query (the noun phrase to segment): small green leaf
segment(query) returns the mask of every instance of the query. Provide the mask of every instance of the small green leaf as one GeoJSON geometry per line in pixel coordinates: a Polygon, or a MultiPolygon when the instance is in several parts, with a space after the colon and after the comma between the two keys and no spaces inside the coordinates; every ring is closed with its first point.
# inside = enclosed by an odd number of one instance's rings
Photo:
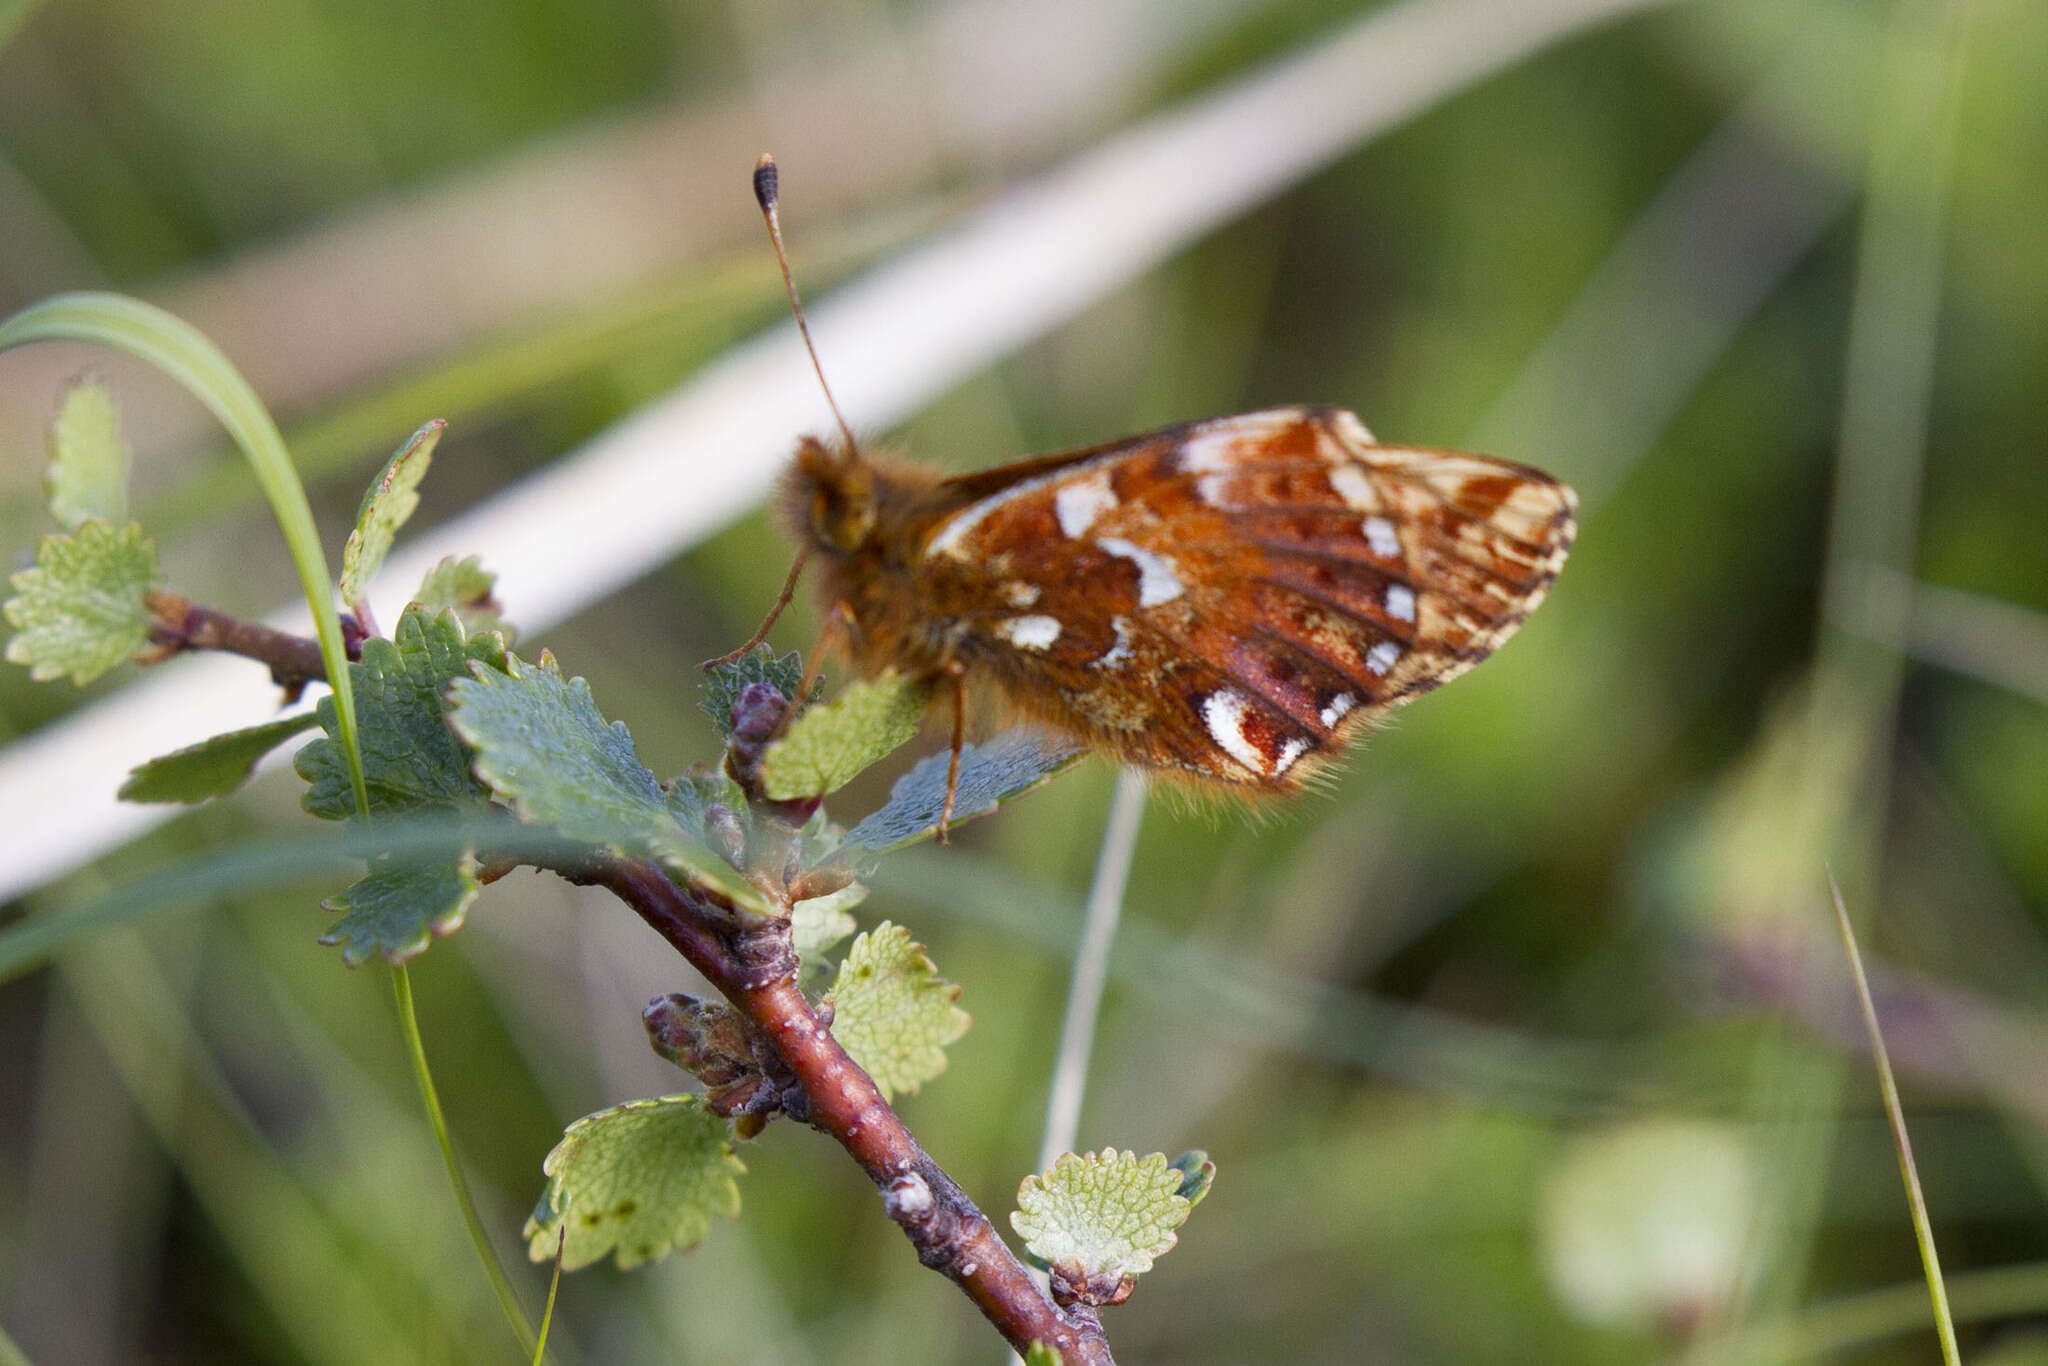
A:
{"type": "Polygon", "coordinates": [[[1177,1193],[1188,1200],[1191,1207],[1200,1204],[1212,1187],[1217,1168],[1204,1150],[1188,1150],[1177,1157],[1169,1164],[1183,1176],[1177,1193]]]}
{"type": "Polygon", "coordinates": [[[552,1260],[560,1227],[567,1227],[561,1265],[574,1270],[613,1254],[622,1270],[665,1256],[673,1248],[688,1250],[707,1237],[714,1214],[736,1219],[740,1201],[735,1177],[746,1170],[727,1143],[727,1123],[707,1111],[693,1094],[630,1101],[574,1121],[543,1163],[548,1182],[523,1231],[532,1261],[552,1260]]]}
{"type": "MultiPolygon", "coordinates": [[[[952,825],[992,813],[999,804],[1034,788],[1077,762],[1084,751],[1078,746],[1032,729],[1010,731],[985,744],[963,746],[952,825]]],[[[845,836],[844,846],[879,854],[935,835],[944,803],[950,754],[942,753],[924,758],[893,785],[888,802],[858,822],[845,836]]]]}
{"type": "Polygon", "coordinates": [[[917,735],[925,712],[929,691],[925,683],[886,672],[874,680],[858,680],[848,685],[834,700],[806,709],[764,754],[761,767],[763,789],[770,799],[785,800],[820,796],[836,789],[917,735]]]}
{"type": "Polygon", "coordinates": [[[140,803],[195,803],[228,794],[243,783],[263,756],[290,737],[319,725],[318,713],[309,711],[284,719],[213,736],[206,740],[148,761],[134,768],[116,795],[122,800],[140,803]]]}
{"type": "Polygon", "coordinates": [[[347,913],[318,941],[324,945],[340,947],[345,964],[354,967],[376,954],[396,965],[422,953],[433,938],[447,935],[459,927],[481,888],[475,858],[466,852],[453,861],[419,862],[378,859],[363,878],[322,903],[325,909],[347,913]]]}
{"type": "Polygon", "coordinates": [[[126,522],[129,453],[119,431],[118,409],[110,388],[101,379],[79,380],[66,391],[49,432],[49,465],[45,475],[50,511],[61,526],[70,531],[93,518],[116,524],[126,522]]]}
{"type": "Polygon", "coordinates": [[[444,557],[428,572],[414,596],[414,601],[431,611],[454,610],[470,635],[491,631],[501,632],[509,644],[517,633],[503,621],[501,604],[494,598],[495,574],[483,568],[478,557],[444,557]]]}
{"type": "Polygon", "coordinates": [[[1018,1208],[1011,1216],[1011,1224],[1033,1254],[1071,1279],[1115,1281],[1151,1270],[1154,1259],[1172,1247],[1192,1205],[1178,1192],[1185,1176],[1157,1152],[1140,1160],[1134,1152],[1105,1149],[1098,1154],[1063,1154],[1046,1173],[1027,1177],[1019,1187],[1018,1208]]]}
{"type": "Polygon", "coordinates": [[[826,950],[857,930],[858,924],[849,911],[867,898],[868,888],[856,881],[830,894],[797,902],[792,909],[792,945],[801,963],[809,966],[826,950]]]}
{"type": "Polygon", "coordinates": [[[1024,1355],[1025,1366],[1063,1366],[1063,1358],[1055,1348],[1046,1342],[1035,1340],[1024,1355]]]}
{"type": "Polygon", "coordinates": [[[856,938],[840,968],[828,999],[834,1010],[832,1033],[849,1055],[869,1074],[887,1100],[899,1091],[915,1093],[924,1082],[938,1075],[946,1066],[945,1046],[963,1036],[972,1020],[956,1003],[961,988],[938,977],[922,945],[913,942],[905,928],[885,922],[856,938]]]}
{"type": "Polygon", "coordinates": [[[343,602],[356,603],[388,554],[399,529],[418,507],[418,487],[430,466],[432,453],[447,424],[436,418],[418,429],[390,458],[365,493],[355,527],[344,546],[339,587],[343,602]]]}
{"type": "Polygon", "coordinates": [[[0,609],[17,633],[7,642],[6,659],[30,667],[32,679],[41,681],[68,676],[81,686],[130,658],[148,642],[151,618],[145,599],[159,578],[154,545],[133,522],[122,526],[91,519],[81,524],[74,535],[50,535],[41,539],[34,568],[18,572],[10,579],[16,594],[0,609]]]}
{"type": "MultiPolygon", "coordinates": [[[[489,795],[471,772],[471,754],[448,724],[446,697],[452,682],[468,678],[472,661],[494,669],[504,659],[501,642],[494,634],[468,639],[452,611],[434,615],[410,606],[401,617],[391,641],[373,637],[364,642],[362,660],[348,667],[360,714],[364,772],[372,813],[446,811],[481,808],[489,795]]],[[[327,819],[349,819],[356,814],[348,772],[337,736],[332,696],[321,699],[317,711],[326,736],[304,746],[295,757],[295,770],[310,784],[301,804],[309,813],[327,819]]]]}
{"type": "Polygon", "coordinates": [[[731,710],[741,691],[751,683],[768,682],[786,697],[794,698],[802,679],[804,668],[801,656],[793,652],[777,659],[767,645],[763,644],[735,660],[716,665],[707,674],[701,686],[703,695],[697,706],[712,719],[722,739],[730,736],[732,729],[731,710]]]}
{"type": "Polygon", "coordinates": [[[475,750],[475,771],[528,822],[551,825],[571,838],[649,856],[703,858],[669,808],[669,795],[639,759],[624,723],[606,721],[597,708],[587,682],[580,677],[564,680],[553,657],[545,652],[536,666],[508,655],[506,672],[483,670],[454,684],[451,722],[475,750]]]}

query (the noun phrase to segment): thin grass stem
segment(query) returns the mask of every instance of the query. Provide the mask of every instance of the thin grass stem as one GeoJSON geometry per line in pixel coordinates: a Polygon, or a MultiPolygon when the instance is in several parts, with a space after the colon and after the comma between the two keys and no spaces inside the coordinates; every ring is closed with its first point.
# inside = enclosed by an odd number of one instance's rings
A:
{"type": "Polygon", "coordinates": [[[402,965],[394,965],[391,970],[397,1016],[415,1078],[448,1174],[449,1181],[469,1237],[506,1318],[525,1351],[532,1353],[536,1362],[540,1360],[540,1340],[524,1314],[484,1228],[453,1145],[424,1050],[407,971],[402,965]]]}
{"type": "Polygon", "coordinates": [[[1888,1120],[1897,1153],[1946,1366],[1961,1366],[1954,1328],[1929,1217],[1892,1068],[1851,922],[1839,887],[1830,868],[1827,879],[1839,929],[1871,1047],[1888,1120]]]}

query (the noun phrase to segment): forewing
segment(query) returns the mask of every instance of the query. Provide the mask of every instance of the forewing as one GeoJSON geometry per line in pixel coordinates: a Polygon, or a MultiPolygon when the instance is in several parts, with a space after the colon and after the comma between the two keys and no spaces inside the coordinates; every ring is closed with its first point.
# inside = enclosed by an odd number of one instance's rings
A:
{"type": "Polygon", "coordinates": [[[955,622],[961,657],[998,681],[1025,710],[1078,732],[1129,760],[1232,785],[1288,788],[1355,728],[1471,667],[1503,642],[1540,601],[1563,561],[1573,531],[1571,490],[1535,470],[1464,453],[1379,447],[1353,415],[1334,409],[1286,408],[1170,428],[1116,444],[952,481],[959,501],[926,532],[922,555],[935,605],[955,622]]]}

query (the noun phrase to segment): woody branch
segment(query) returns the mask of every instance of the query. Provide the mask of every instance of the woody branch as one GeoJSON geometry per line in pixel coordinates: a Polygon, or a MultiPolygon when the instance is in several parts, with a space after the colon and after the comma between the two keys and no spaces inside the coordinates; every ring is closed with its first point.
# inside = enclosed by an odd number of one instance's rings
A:
{"type": "MultiPolygon", "coordinates": [[[[766,1038],[797,1084],[802,1097],[783,1111],[833,1137],[881,1189],[885,1209],[915,1247],[921,1263],[950,1278],[1020,1354],[1035,1340],[1054,1346],[1068,1366],[1115,1366],[1097,1317],[1086,1305],[1064,1310],[1054,1304],[959,1185],[926,1153],[868,1075],[840,1046],[797,985],[797,964],[786,919],[772,919],[743,929],[732,905],[714,889],[688,880],[680,884],[651,862],[594,850],[578,859],[526,860],[581,885],[602,886],[624,902],[663,938],[766,1038]]],[[[151,594],[160,650],[221,649],[265,664],[283,685],[326,680],[316,642],[220,614],[168,594],[151,594]]]]}

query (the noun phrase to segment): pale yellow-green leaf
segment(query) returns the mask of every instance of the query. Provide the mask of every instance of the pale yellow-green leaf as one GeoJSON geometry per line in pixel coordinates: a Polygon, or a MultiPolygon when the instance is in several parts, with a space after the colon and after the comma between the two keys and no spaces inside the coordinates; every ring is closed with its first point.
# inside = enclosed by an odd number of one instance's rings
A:
{"type": "Polygon", "coordinates": [[[49,535],[39,543],[35,567],[12,575],[14,594],[4,605],[4,615],[16,631],[6,646],[6,659],[30,667],[32,678],[39,681],[68,676],[81,686],[133,656],[147,642],[151,617],[144,600],[159,578],[154,545],[133,522],[121,527],[96,519],[83,522],[74,535],[49,535]]]}
{"type": "Polygon", "coordinates": [[[1175,1231],[1188,1217],[1191,1203],[1177,1192],[1186,1176],[1158,1152],[1141,1159],[1134,1152],[1105,1149],[1099,1153],[1062,1155],[1048,1172],[1025,1178],[1010,1222],[1034,1255],[1054,1266],[1076,1268],[1085,1276],[1114,1279],[1146,1272],[1178,1240],[1175,1231]]]}
{"type": "Polygon", "coordinates": [[[866,899],[868,888],[856,880],[834,893],[797,902],[792,910],[791,922],[792,945],[801,961],[808,965],[815,957],[857,930],[857,922],[849,911],[866,899]]]}
{"type": "Polygon", "coordinates": [[[1060,1353],[1048,1343],[1041,1341],[1034,1341],[1024,1355],[1025,1366],[1063,1366],[1063,1359],[1060,1353]]]}
{"type": "Polygon", "coordinates": [[[393,454],[370,485],[361,504],[356,525],[344,546],[339,587],[343,602],[355,603],[388,555],[398,531],[418,506],[417,490],[430,465],[433,451],[445,427],[445,422],[437,418],[421,427],[393,454]]]}
{"type": "Polygon", "coordinates": [[[561,1265],[572,1271],[611,1254],[622,1269],[698,1245],[708,1233],[713,1216],[736,1218],[741,1204],[735,1178],[746,1169],[729,1148],[727,1122],[705,1109],[696,1095],[677,1095],[630,1101],[572,1122],[542,1165],[548,1179],[539,1202],[523,1229],[532,1261],[552,1260],[560,1228],[567,1227],[561,1265]]]}
{"type": "Polygon", "coordinates": [[[872,680],[854,681],[832,701],[807,708],[763,757],[761,771],[765,792],[771,799],[784,800],[821,796],[839,787],[916,735],[927,707],[928,686],[891,672],[872,680]]]}
{"type": "Polygon", "coordinates": [[[466,632],[472,635],[495,630],[503,634],[509,646],[517,634],[503,621],[501,604],[494,598],[495,575],[483,567],[479,558],[472,556],[457,559],[451,556],[442,558],[428,572],[414,595],[414,601],[432,611],[452,608],[462,620],[466,632]]]}
{"type": "Polygon", "coordinates": [[[126,521],[129,453],[119,431],[118,409],[110,388],[100,379],[85,379],[73,384],[64,394],[49,433],[49,464],[45,475],[49,507],[58,524],[73,530],[90,517],[117,524],[126,521]]]}
{"type": "Polygon", "coordinates": [[[886,1099],[897,1092],[913,1092],[946,1068],[945,1046],[963,1036],[972,1020],[956,1003],[961,988],[938,977],[922,945],[913,942],[905,928],[885,922],[856,938],[840,966],[829,1000],[834,1010],[832,1033],[853,1059],[873,1078],[886,1099]]]}

